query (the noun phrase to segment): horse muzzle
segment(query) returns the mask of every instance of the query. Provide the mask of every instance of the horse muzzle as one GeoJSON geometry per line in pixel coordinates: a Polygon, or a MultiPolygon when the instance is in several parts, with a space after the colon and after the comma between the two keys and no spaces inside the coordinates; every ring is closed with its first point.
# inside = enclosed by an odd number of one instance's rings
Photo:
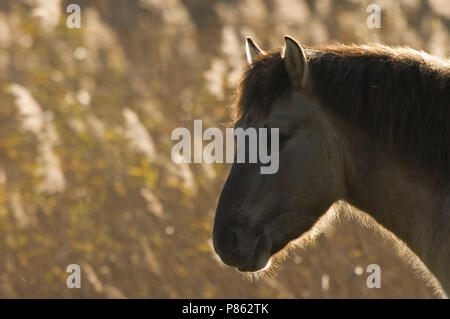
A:
{"type": "Polygon", "coordinates": [[[265,234],[261,234],[255,237],[250,235],[248,232],[238,229],[232,229],[228,231],[218,231],[214,228],[213,239],[214,249],[221,259],[223,263],[229,266],[237,268],[240,272],[256,272],[266,268],[269,263],[271,255],[271,245],[269,239],[265,234]]]}

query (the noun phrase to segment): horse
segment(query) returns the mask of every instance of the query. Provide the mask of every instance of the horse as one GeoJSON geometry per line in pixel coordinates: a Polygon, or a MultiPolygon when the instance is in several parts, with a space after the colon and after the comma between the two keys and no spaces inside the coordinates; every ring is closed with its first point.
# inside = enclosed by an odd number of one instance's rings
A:
{"type": "Polygon", "coordinates": [[[273,258],[295,243],[327,230],[324,221],[334,206],[340,203],[355,208],[360,219],[367,215],[382,231],[391,233],[409,248],[420,260],[426,271],[431,272],[447,296],[450,288],[450,60],[406,47],[392,47],[379,44],[302,46],[292,37],[286,35],[283,48],[265,52],[248,36],[246,42],[246,54],[249,64],[238,85],[232,107],[234,111],[234,128],[279,128],[279,164],[278,173],[264,175],[259,173],[260,163],[233,163],[218,201],[212,237],[214,249],[224,263],[244,273],[258,273],[268,269],[273,258]]]}

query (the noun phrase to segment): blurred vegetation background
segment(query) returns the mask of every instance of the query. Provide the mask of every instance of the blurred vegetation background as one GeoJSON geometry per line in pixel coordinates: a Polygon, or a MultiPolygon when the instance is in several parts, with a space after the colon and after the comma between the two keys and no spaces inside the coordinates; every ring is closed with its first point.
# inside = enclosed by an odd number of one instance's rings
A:
{"type": "Polygon", "coordinates": [[[216,203],[229,169],[225,164],[174,164],[170,158],[172,130],[177,127],[192,127],[194,119],[202,119],[204,126],[222,127],[230,118],[229,107],[236,84],[245,67],[244,36],[251,35],[263,49],[281,47],[284,34],[292,34],[303,44],[378,42],[395,45],[406,45],[442,56],[449,56],[450,4],[449,0],[345,1],[319,0],[94,0],[0,0],[0,297],[186,298],[370,298],[381,297],[432,298],[436,296],[397,254],[393,246],[374,232],[348,220],[344,220],[307,250],[295,250],[279,269],[277,277],[250,282],[236,271],[222,265],[213,252],[211,238],[216,203]],[[382,272],[381,289],[367,289],[365,268],[372,263],[380,264],[382,272]],[[81,289],[68,289],[66,267],[75,262],[83,270],[81,289]],[[372,2],[382,7],[381,29],[368,29],[366,8],[372,2]],[[66,7],[74,2],[81,6],[81,29],[68,29],[66,7]]]}

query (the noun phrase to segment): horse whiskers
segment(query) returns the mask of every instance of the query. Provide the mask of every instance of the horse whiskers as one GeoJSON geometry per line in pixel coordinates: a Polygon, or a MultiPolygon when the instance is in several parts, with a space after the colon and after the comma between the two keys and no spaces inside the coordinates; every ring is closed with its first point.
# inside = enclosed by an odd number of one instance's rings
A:
{"type": "Polygon", "coordinates": [[[262,270],[255,272],[245,272],[241,273],[244,279],[253,282],[260,279],[276,278],[278,275],[280,264],[272,257],[268,265],[262,270]]]}
{"type": "Polygon", "coordinates": [[[305,250],[309,246],[310,246],[321,232],[321,230],[316,227],[312,227],[314,228],[304,234],[299,238],[295,240],[290,242],[285,248],[281,250],[271,257],[270,264],[263,269],[257,272],[245,272],[241,273],[244,279],[252,282],[260,279],[275,278],[277,277],[283,261],[287,259],[292,257],[291,252],[298,248],[305,250]]]}

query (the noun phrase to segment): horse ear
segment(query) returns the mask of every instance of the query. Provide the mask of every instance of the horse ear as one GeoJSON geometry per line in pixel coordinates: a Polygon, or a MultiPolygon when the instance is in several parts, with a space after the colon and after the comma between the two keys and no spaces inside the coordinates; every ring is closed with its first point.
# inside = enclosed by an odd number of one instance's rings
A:
{"type": "Polygon", "coordinates": [[[287,71],[290,79],[295,88],[301,89],[305,87],[307,79],[308,73],[308,67],[304,51],[298,42],[293,38],[289,36],[285,36],[285,45],[283,49],[282,55],[285,65],[287,71]]]}
{"type": "Polygon", "coordinates": [[[247,60],[249,64],[250,65],[254,63],[258,55],[265,53],[256,45],[256,44],[250,37],[246,37],[246,52],[247,60]]]}

